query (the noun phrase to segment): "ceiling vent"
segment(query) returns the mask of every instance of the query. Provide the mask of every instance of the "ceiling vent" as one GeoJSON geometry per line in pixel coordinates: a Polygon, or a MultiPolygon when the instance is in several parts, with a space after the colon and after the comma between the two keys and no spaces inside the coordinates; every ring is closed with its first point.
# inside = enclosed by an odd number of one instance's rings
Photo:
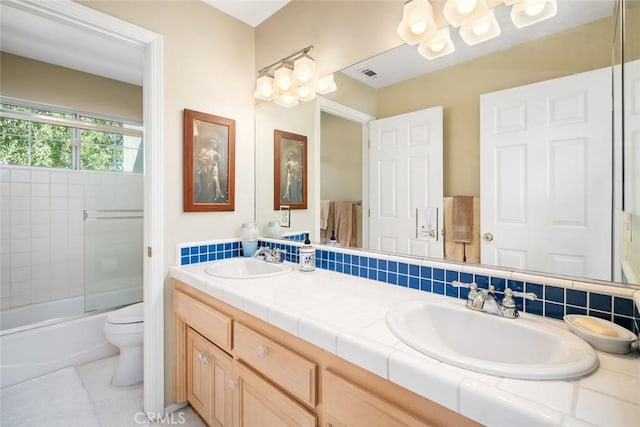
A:
{"type": "Polygon", "coordinates": [[[378,74],[378,73],[374,71],[369,68],[364,68],[359,70],[362,74],[369,78],[376,78],[378,74]]]}

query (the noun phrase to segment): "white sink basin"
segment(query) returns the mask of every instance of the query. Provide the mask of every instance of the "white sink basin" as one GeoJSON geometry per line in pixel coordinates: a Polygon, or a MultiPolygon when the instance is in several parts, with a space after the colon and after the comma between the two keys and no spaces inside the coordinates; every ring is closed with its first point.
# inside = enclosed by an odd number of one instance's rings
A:
{"type": "Polygon", "coordinates": [[[293,271],[294,265],[290,263],[283,263],[277,264],[273,263],[269,263],[261,259],[251,258],[231,258],[223,260],[216,261],[205,268],[205,273],[214,277],[236,279],[254,279],[275,276],[285,274],[293,271]]]}
{"type": "Polygon", "coordinates": [[[548,322],[523,315],[517,319],[508,319],[467,309],[458,302],[423,302],[408,301],[393,306],[387,313],[386,321],[392,332],[403,342],[422,353],[449,364],[482,373],[504,377],[524,379],[566,379],[588,374],[597,368],[598,360],[593,348],[580,338],[568,331],[552,325],[548,322]]]}

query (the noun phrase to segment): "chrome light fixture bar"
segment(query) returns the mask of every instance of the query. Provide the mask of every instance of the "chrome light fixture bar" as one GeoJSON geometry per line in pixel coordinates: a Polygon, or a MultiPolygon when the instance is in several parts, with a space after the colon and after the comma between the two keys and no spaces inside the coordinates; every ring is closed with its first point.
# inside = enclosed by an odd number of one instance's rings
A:
{"type": "Polygon", "coordinates": [[[557,0],[446,0],[442,9],[442,13],[447,24],[438,28],[434,15],[434,8],[430,0],[406,0],[404,4],[402,19],[397,29],[398,35],[409,45],[419,44],[418,50],[421,55],[428,59],[434,59],[454,52],[455,48],[450,37],[450,27],[459,28],[460,37],[469,45],[474,45],[499,36],[501,31],[495,16],[494,8],[504,4],[511,7],[511,19],[516,28],[522,28],[553,17],[557,15],[557,0]]]}
{"type": "Polygon", "coordinates": [[[336,91],[336,86],[332,74],[319,78],[316,68],[316,63],[308,54],[314,46],[310,45],[259,70],[254,94],[255,98],[267,101],[272,101],[281,106],[288,108],[295,106],[301,101],[308,101],[314,99],[317,93],[324,94],[336,91]]]}

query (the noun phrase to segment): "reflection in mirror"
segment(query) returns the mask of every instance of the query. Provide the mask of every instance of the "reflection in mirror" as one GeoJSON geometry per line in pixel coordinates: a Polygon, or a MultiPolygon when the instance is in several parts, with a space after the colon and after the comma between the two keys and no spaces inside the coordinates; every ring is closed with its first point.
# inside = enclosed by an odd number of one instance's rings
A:
{"type": "MultiPolygon", "coordinates": [[[[339,103],[369,114],[381,120],[442,106],[443,159],[441,165],[443,201],[437,208],[445,211],[444,218],[438,222],[436,238],[443,243],[443,258],[486,263],[515,269],[593,279],[622,282],[620,220],[621,201],[613,195],[621,192],[621,177],[613,181],[611,168],[613,145],[610,112],[601,124],[581,126],[578,122],[591,115],[585,100],[606,106],[611,99],[612,40],[616,29],[614,1],[559,1],[558,18],[519,31],[502,22],[503,35],[499,38],[470,48],[458,40],[454,54],[432,61],[420,57],[413,46],[402,46],[336,73],[338,92],[330,97],[339,103]],[[452,243],[442,232],[451,230],[454,196],[472,196],[471,242],[452,243]],[[549,136],[540,134],[544,124],[553,124],[558,133],[549,136]],[[545,229],[515,231],[520,225],[533,222],[545,229]],[[574,248],[549,249],[557,241],[569,242],[574,248]],[[570,90],[575,81],[587,77],[587,87],[570,90]],[[514,235],[520,247],[499,246],[514,235]],[[501,228],[485,229],[485,219],[493,219],[501,228]],[[485,151],[485,140],[497,139],[493,151],[485,151]],[[596,90],[589,89],[589,76],[597,75],[596,90]],[[597,142],[605,157],[595,156],[592,148],[597,142]],[[498,189],[486,202],[485,187],[498,189]],[[596,248],[593,255],[581,253],[583,247],[596,248]],[[537,106],[551,106],[550,111],[533,112],[537,106]],[[597,216],[588,207],[591,200],[598,211],[597,216]],[[597,273],[589,269],[594,263],[602,267],[597,273]],[[529,140],[542,142],[539,146],[523,144],[529,140]],[[585,225],[601,225],[597,231],[585,225]],[[536,100],[526,100],[530,91],[536,100]],[[582,235],[570,234],[582,228],[582,235]],[[604,160],[593,165],[590,160],[604,160]]],[[[309,231],[314,241],[320,241],[320,201],[335,198],[362,200],[362,216],[358,229],[363,248],[389,251],[370,236],[371,226],[369,219],[382,214],[379,204],[373,203],[372,194],[379,179],[372,180],[367,149],[361,158],[363,181],[361,198],[329,195],[356,181],[343,167],[328,169],[323,163],[331,148],[325,147],[325,123],[330,116],[316,111],[318,124],[305,117],[308,135],[319,137],[310,139],[310,168],[319,167],[312,175],[308,221],[292,216],[292,230],[309,231]]],[[[405,202],[409,204],[408,221],[416,227],[413,243],[396,249],[400,253],[432,257],[434,253],[425,253],[420,225],[437,216],[425,214],[435,206],[405,202]]],[[[290,125],[302,118],[302,111],[280,110],[290,125]]],[[[274,213],[257,208],[256,219],[264,224],[274,213]]],[[[406,161],[395,168],[397,172],[410,175],[414,171],[406,161]]],[[[256,114],[256,131],[263,126],[259,104],[256,114]]],[[[256,177],[270,177],[268,172],[257,170],[256,177]]],[[[409,181],[413,190],[425,187],[409,181]]],[[[345,148],[346,139],[333,142],[345,148]]],[[[257,149],[266,142],[256,139],[257,149]]],[[[257,188],[256,200],[263,197],[257,188]]],[[[357,136],[351,144],[360,145],[357,136]]]]}
{"type": "Polygon", "coordinates": [[[623,5],[623,14],[624,30],[622,36],[622,60],[623,78],[622,85],[623,89],[624,117],[623,122],[624,178],[624,201],[621,230],[623,279],[630,283],[640,284],[640,1],[625,1],[623,5]]]}

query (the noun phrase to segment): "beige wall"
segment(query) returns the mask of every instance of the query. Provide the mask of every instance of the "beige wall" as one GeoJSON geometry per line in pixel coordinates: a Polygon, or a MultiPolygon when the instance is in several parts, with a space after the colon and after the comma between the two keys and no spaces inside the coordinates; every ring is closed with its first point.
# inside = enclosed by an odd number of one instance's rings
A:
{"type": "Polygon", "coordinates": [[[142,87],[46,63],[7,53],[0,52],[0,95],[26,101],[85,112],[97,113],[108,116],[142,122],[142,87]]]}
{"type": "Polygon", "coordinates": [[[356,1],[294,0],[256,28],[256,70],[268,65],[308,45],[315,46],[310,55],[316,60],[319,73],[323,75],[335,72],[389,49],[400,45],[402,41],[395,31],[402,17],[403,2],[398,0],[356,1]]]}
{"type": "Polygon", "coordinates": [[[631,61],[640,59],[640,1],[636,0],[627,0],[625,3],[625,38],[624,42],[625,44],[624,49],[625,61],[631,61]]]}
{"type": "Polygon", "coordinates": [[[480,194],[479,136],[479,98],[482,94],[609,66],[611,62],[611,47],[613,32],[613,20],[608,18],[502,51],[378,90],[378,119],[440,105],[444,106],[444,196],[480,194]]]}
{"type": "Polygon", "coordinates": [[[362,125],[324,112],[321,115],[321,121],[320,192],[320,200],[349,201],[357,201],[362,199],[362,125]]]}
{"type": "MultiPolygon", "coordinates": [[[[167,269],[175,263],[176,244],[180,242],[208,240],[239,235],[240,224],[253,220],[254,212],[254,113],[253,87],[254,83],[254,29],[247,25],[199,1],[160,1],[156,0],[100,1],[82,0],[82,4],[150,30],[163,36],[164,78],[164,167],[165,195],[164,222],[165,265],[167,269]],[[182,206],[183,188],[183,108],[196,110],[236,120],[236,156],[235,211],[214,213],[184,213],[182,206]]],[[[165,395],[167,403],[172,402],[171,385],[171,356],[172,336],[170,280],[165,280],[165,395]]]]}

